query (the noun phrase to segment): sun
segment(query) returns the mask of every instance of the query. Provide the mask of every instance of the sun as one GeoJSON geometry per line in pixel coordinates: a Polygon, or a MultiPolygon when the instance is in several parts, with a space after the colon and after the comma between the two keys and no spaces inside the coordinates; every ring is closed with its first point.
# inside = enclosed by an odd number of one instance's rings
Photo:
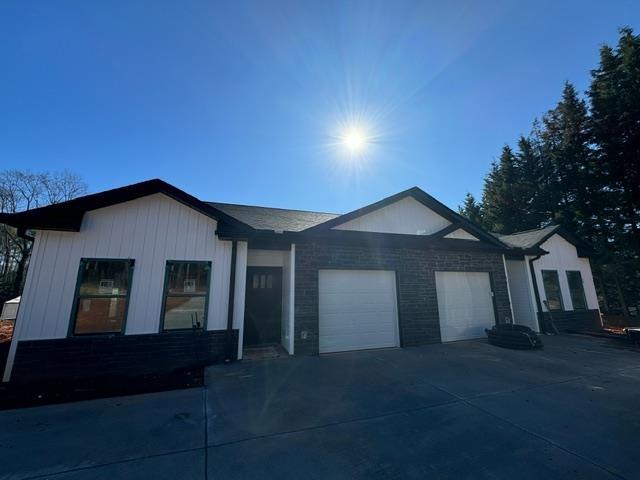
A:
{"type": "Polygon", "coordinates": [[[360,153],[364,150],[367,144],[367,137],[364,132],[360,129],[355,127],[350,127],[345,133],[342,138],[342,142],[347,149],[351,154],[355,154],[360,153]]]}

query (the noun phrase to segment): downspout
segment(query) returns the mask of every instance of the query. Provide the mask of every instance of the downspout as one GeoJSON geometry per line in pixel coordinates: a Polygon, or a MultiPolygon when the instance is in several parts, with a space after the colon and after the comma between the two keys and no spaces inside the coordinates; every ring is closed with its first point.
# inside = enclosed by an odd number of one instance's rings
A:
{"type": "Polygon", "coordinates": [[[232,339],[235,296],[236,263],[237,251],[237,240],[232,241],[231,265],[230,269],[228,311],[226,334],[225,363],[231,362],[233,356],[233,350],[235,343],[232,339]]]}
{"type": "MultiPolygon", "coordinates": [[[[537,316],[543,314],[542,306],[540,298],[539,291],[537,284],[535,272],[533,262],[541,258],[540,254],[534,257],[529,260],[529,266],[530,274],[532,278],[532,282],[537,309],[537,316]]],[[[538,317],[538,322],[540,325],[540,317],[538,317]]]]}

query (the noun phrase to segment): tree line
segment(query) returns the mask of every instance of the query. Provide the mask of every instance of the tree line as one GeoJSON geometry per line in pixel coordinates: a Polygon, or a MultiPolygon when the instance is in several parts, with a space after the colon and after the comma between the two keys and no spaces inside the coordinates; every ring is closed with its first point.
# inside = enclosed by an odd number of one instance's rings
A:
{"type": "Polygon", "coordinates": [[[591,261],[603,311],[622,315],[637,314],[640,307],[640,35],[634,35],[632,28],[622,28],[616,47],[606,45],[601,48],[599,64],[591,73],[590,87],[582,96],[570,82],[565,83],[559,103],[539,120],[534,120],[530,134],[519,137],[515,146],[505,145],[485,177],[482,198],[478,201],[469,192],[459,210],[463,215],[497,233],[508,233],[537,228],[550,224],[560,224],[589,242],[598,251],[591,261]]]}
{"type": "MultiPolygon", "coordinates": [[[[77,175],[68,171],[36,173],[19,170],[5,170],[0,173],[0,213],[14,213],[51,204],[58,203],[83,195],[87,192],[87,184],[77,175]]],[[[7,300],[20,295],[23,285],[33,242],[18,233],[16,229],[7,225],[0,223],[0,307],[7,300]]]]}

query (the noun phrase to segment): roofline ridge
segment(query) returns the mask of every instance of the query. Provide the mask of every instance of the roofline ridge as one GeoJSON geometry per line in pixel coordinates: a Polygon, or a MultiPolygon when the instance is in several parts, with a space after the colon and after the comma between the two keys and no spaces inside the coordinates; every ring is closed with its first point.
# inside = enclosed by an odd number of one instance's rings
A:
{"type": "Polygon", "coordinates": [[[324,212],[308,210],[296,209],[291,209],[279,207],[275,207],[256,205],[242,204],[223,202],[208,201],[208,200],[204,203],[232,206],[247,207],[277,210],[297,212],[322,214],[339,216],[343,214],[331,212],[324,212]]]}

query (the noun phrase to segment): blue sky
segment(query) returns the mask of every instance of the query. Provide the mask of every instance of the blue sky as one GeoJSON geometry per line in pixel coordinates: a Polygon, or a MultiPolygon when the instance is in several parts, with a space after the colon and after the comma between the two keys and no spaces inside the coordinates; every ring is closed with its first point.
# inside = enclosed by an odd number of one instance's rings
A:
{"type": "Polygon", "coordinates": [[[626,24],[640,30],[640,3],[632,1],[433,2],[263,1],[251,2],[177,1],[56,1],[5,1],[0,4],[0,168],[24,168],[34,171],[68,169],[81,174],[94,192],[158,176],[202,199],[326,211],[345,212],[416,184],[454,208],[468,191],[480,195],[483,176],[506,141],[512,143],[530,129],[531,121],[555,104],[566,79],[583,91],[589,84],[589,70],[597,65],[599,46],[617,41],[617,28],[626,24]],[[373,139],[362,155],[353,158],[336,142],[347,124],[359,123],[373,139]]]}

